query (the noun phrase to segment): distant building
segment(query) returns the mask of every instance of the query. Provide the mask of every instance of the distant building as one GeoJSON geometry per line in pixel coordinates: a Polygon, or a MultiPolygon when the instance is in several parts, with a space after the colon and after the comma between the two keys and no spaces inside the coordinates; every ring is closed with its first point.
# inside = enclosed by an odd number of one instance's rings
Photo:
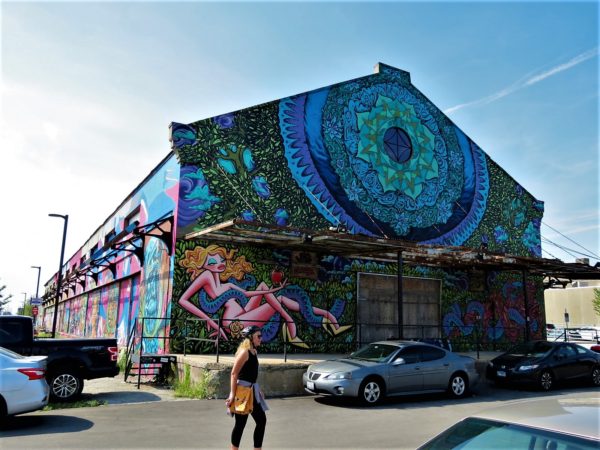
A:
{"type": "MultiPolygon", "coordinates": [[[[277,352],[285,341],[296,351],[344,351],[360,342],[390,337],[451,339],[458,346],[473,347],[477,340],[490,347],[543,336],[545,327],[542,277],[529,275],[522,265],[512,267],[516,257],[540,258],[540,227],[544,206],[511,177],[412,84],[409,73],[379,63],[374,74],[189,124],[171,123],[172,150],[65,264],[58,321],[60,333],[77,336],[116,336],[123,345],[136,319],[143,319],[146,351],[169,351],[214,352],[214,343],[207,341],[219,334],[226,352],[232,349],[244,325],[261,324],[266,347],[277,352]]],[[[57,276],[46,284],[44,326],[51,326],[57,276]]]]}
{"type": "Polygon", "coordinates": [[[547,289],[545,292],[545,301],[546,321],[561,327],[567,327],[565,320],[565,311],[569,316],[569,322],[568,327],[595,326],[600,326],[600,317],[593,308],[594,290],[600,288],[600,280],[580,280],[575,282],[570,286],[564,289],[547,289]]]}

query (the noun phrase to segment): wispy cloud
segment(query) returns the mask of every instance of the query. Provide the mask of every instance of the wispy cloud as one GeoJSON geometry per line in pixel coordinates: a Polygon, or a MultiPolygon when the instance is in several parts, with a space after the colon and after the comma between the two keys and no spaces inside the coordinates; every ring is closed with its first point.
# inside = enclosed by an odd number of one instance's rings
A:
{"type": "Polygon", "coordinates": [[[507,96],[517,91],[533,85],[559,73],[569,69],[579,64],[597,56],[600,48],[596,47],[576,56],[567,62],[554,67],[541,73],[532,76],[518,81],[503,89],[486,97],[462,104],[458,104],[443,111],[447,114],[467,107],[474,106],[485,105],[507,96]]]}

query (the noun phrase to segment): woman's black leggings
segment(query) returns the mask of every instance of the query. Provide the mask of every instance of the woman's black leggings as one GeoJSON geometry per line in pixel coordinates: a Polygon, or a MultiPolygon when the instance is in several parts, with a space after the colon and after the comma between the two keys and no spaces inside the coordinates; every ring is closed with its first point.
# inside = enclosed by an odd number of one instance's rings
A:
{"type": "MultiPolygon", "coordinates": [[[[253,411],[251,414],[256,424],[253,437],[255,448],[261,448],[264,436],[266,425],[266,415],[261,406],[255,399],[253,405],[253,411]]],[[[248,419],[248,415],[234,414],[235,420],[235,424],[231,436],[231,444],[236,447],[239,447],[243,432],[248,419]]]]}

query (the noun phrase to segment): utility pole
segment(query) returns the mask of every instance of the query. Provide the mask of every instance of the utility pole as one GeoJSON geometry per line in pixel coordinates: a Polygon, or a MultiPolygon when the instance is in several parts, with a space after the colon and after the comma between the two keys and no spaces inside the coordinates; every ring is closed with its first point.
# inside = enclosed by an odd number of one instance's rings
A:
{"type": "Polygon", "coordinates": [[[52,331],[52,338],[56,338],[56,329],[58,313],[58,307],[60,299],[61,292],[62,276],[62,269],[64,261],[64,254],[68,221],[68,215],[53,214],[49,214],[50,217],[55,217],[62,218],[64,222],[62,242],[60,260],[56,290],[56,294],[54,311],[52,331]]]}

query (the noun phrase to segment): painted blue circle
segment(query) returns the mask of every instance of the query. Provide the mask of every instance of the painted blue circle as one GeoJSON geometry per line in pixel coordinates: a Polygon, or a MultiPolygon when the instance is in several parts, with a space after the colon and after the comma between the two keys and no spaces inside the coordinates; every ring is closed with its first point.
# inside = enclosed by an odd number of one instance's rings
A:
{"type": "Polygon", "coordinates": [[[409,160],[412,156],[413,152],[411,140],[406,132],[401,127],[390,127],[385,132],[383,138],[384,148],[387,154],[397,163],[403,163],[409,160]]]}

